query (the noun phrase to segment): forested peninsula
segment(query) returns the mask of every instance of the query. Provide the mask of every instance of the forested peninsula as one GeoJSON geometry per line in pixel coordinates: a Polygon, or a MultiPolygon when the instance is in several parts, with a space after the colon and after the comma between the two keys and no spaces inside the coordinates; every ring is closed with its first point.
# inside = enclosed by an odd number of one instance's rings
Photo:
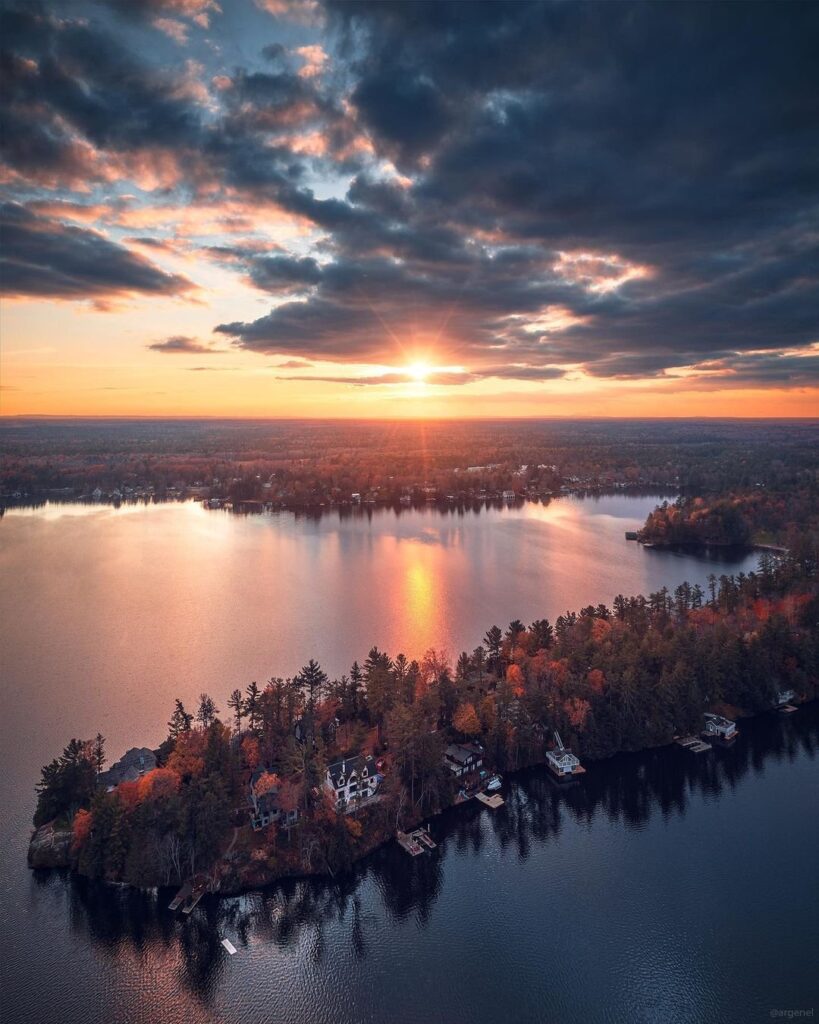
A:
{"type": "MultiPolygon", "coordinates": [[[[473,651],[463,651],[454,664],[433,649],[417,660],[373,649],[345,675],[333,680],[311,659],[297,675],[232,691],[222,711],[207,693],[190,711],[177,699],[164,741],[157,750],[134,750],[140,761],[132,775],[107,770],[104,737],[70,741],[63,753],[42,769],[29,860],[32,867],[68,867],[86,877],[152,887],[198,878],[213,891],[235,892],[294,875],[340,872],[385,840],[455,803],[460,785],[447,764],[446,751],[452,743],[473,744],[487,769],[507,772],[543,763],[556,729],[579,757],[593,759],[670,743],[676,735],[700,732],[705,711],[744,715],[770,710],[784,690],[798,703],[819,697],[819,559],[815,534],[807,532],[782,555],[763,554],[757,572],[710,579],[707,589],[686,585],[644,596],[616,597],[611,608],[601,604],[547,620],[491,627],[473,651]],[[354,767],[367,799],[339,800],[339,776],[348,798],[354,767]]],[[[646,532],[671,519],[666,507],[649,516],[646,532]]]]}

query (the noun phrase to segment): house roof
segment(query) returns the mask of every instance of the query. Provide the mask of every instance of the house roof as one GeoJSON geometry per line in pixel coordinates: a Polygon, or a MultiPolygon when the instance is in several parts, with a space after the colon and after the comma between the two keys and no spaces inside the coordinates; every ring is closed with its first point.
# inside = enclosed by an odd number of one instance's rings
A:
{"type": "Polygon", "coordinates": [[[156,756],[150,748],[144,747],[142,748],[131,748],[116,762],[109,769],[98,776],[98,784],[102,786],[116,786],[125,781],[135,781],[144,773],[152,770],[157,766],[156,756]]]}
{"type": "Polygon", "coordinates": [[[477,747],[460,744],[450,744],[445,750],[445,755],[447,759],[455,761],[460,764],[465,764],[471,759],[476,756],[480,756],[482,752],[477,747]]]}
{"type": "Polygon", "coordinates": [[[735,723],[722,716],[715,714],[709,714],[711,713],[705,715],[706,721],[710,721],[715,725],[722,728],[728,728],[734,725],[735,723]]]}
{"type": "Polygon", "coordinates": [[[328,766],[327,773],[335,789],[340,787],[339,779],[344,778],[346,784],[352,773],[362,774],[365,767],[369,776],[374,776],[377,772],[375,759],[369,755],[357,755],[357,756],[340,760],[328,766]]]}
{"type": "Polygon", "coordinates": [[[570,751],[564,748],[557,750],[552,750],[547,752],[547,757],[557,763],[579,763],[579,759],[570,751]]]}

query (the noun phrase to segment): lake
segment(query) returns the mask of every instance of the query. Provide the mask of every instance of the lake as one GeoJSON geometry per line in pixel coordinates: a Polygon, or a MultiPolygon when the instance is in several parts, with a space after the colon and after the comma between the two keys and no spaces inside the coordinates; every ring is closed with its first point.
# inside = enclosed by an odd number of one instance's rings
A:
{"type": "Polygon", "coordinates": [[[560,791],[538,770],[518,776],[500,813],[458,808],[433,823],[441,850],[417,863],[389,846],[337,884],[293,884],[234,899],[209,901],[186,923],[161,910],[154,897],[26,871],[25,853],[38,769],[72,737],[104,732],[112,760],[131,745],[158,745],[175,696],[192,705],[204,689],[222,706],[233,687],[294,673],[311,655],[336,674],[373,646],[418,657],[431,646],[457,654],[476,645],[489,625],[545,617],[626,595],[753,569],[757,557],[663,553],[624,541],[624,530],[638,528],[659,498],[619,495],[474,511],[382,510],[314,519],[286,515],[240,517],[190,504],[125,507],[56,506],[7,512],[0,524],[0,629],[3,711],[0,733],[2,944],[0,962],[3,1021],[185,1021],[440,1022],[753,1020],[815,1004],[819,905],[814,877],[819,841],[816,708],[746,723],[736,747],[696,759],[675,749],[633,755],[592,766],[582,785],[560,791]],[[240,952],[230,959],[217,942],[225,934],[240,952]]]}

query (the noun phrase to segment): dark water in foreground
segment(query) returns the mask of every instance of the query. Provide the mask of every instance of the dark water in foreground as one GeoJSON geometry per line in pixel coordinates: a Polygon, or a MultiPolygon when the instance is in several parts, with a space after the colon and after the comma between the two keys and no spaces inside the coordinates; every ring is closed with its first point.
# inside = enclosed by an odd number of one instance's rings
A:
{"type": "Polygon", "coordinates": [[[524,773],[507,787],[507,805],[497,812],[471,807],[456,809],[431,823],[440,850],[415,861],[392,845],[374,854],[353,877],[332,884],[305,882],[237,898],[209,901],[186,923],[162,909],[167,901],[51,876],[28,880],[26,925],[42,936],[41,955],[33,962],[12,959],[13,981],[6,990],[8,1019],[23,1021],[354,1022],[622,1022],[765,1021],[775,1009],[811,1009],[819,997],[819,899],[815,869],[819,850],[819,708],[812,706],[792,716],[769,715],[745,724],[735,747],[696,757],[674,748],[620,757],[591,767],[583,782],[561,788],[540,769],[524,773]],[[239,951],[229,958],[218,942],[228,936],[239,951]]]}
{"type": "Polygon", "coordinates": [[[747,723],[735,748],[696,759],[672,749],[595,765],[580,786],[560,791],[540,772],[519,777],[500,813],[463,807],[432,824],[442,849],[418,863],[388,846],[338,885],[302,884],[204,905],[185,923],[161,910],[168,901],[26,871],[24,859],[37,772],[73,736],[105,732],[113,758],[134,743],[158,744],[175,695],[190,702],[205,688],[222,704],[232,687],[294,671],[312,654],[337,673],[372,645],[417,656],[428,646],[472,649],[490,624],[543,616],[628,594],[753,568],[753,556],[733,561],[651,551],[624,542],[623,531],[639,525],[656,500],[624,496],[472,513],[385,513],[317,523],[286,516],[241,519],[184,505],[142,509],[49,509],[8,514],[0,524],[0,1019],[3,1023],[242,1022],[502,1024],[516,1022],[770,1021],[770,1010],[818,1007],[819,713],[815,708],[747,723]],[[218,943],[224,935],[240,950],[231,959],[218,943]]]}

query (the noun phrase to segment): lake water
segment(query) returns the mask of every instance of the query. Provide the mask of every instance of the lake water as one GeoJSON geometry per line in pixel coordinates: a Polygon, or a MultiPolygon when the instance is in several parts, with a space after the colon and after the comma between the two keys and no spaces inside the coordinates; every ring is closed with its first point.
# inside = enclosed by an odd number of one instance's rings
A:
{"type": "Polygon", "coordinates": [[[770,1010],[815,1006],[819,919],[815,866],[819,845],[816,757],[819,723],[815,708],[747,723],[735,748],[697,760],[670,749],[593,765],[582,786],[558,791],[540,771],[520,776],[500,813],[459,808],[434,823],[441,851],[417,862],[387,847],[338,884],[294,884],[238,899],[212,900],[185,923],[159,909],[153,897],[86,885],[59,875],[40,877],[25,869],[25,851],[38,769],[72,737],[104,732],[113,759],[129,745],[159,743],[175,695],[192,704],[207,689],[222,707],[231,688],[291,673],[312,655],[337,674],[372,646],[414,656],[433,646],[456,653],[474,647],[491,624],[547,616],[629,594],[754,568],[753,555],[730,560],[652,551],[624,541],[624,531],[638,527],[658,499],[618,496],[461,513],[428,510],[298,519],[288,514],[242,518],[188,504],[115,509],[62,506],[8,512],[0,523],[0,631],[3,707],[0,729],[0,897],[0,1019],[17,1022],[232,1021],[382,1022],[670,1021],[770,1019],[770,1010]],[[240,951],[230,959],[217,942],[225,934],[240,951]]]}

